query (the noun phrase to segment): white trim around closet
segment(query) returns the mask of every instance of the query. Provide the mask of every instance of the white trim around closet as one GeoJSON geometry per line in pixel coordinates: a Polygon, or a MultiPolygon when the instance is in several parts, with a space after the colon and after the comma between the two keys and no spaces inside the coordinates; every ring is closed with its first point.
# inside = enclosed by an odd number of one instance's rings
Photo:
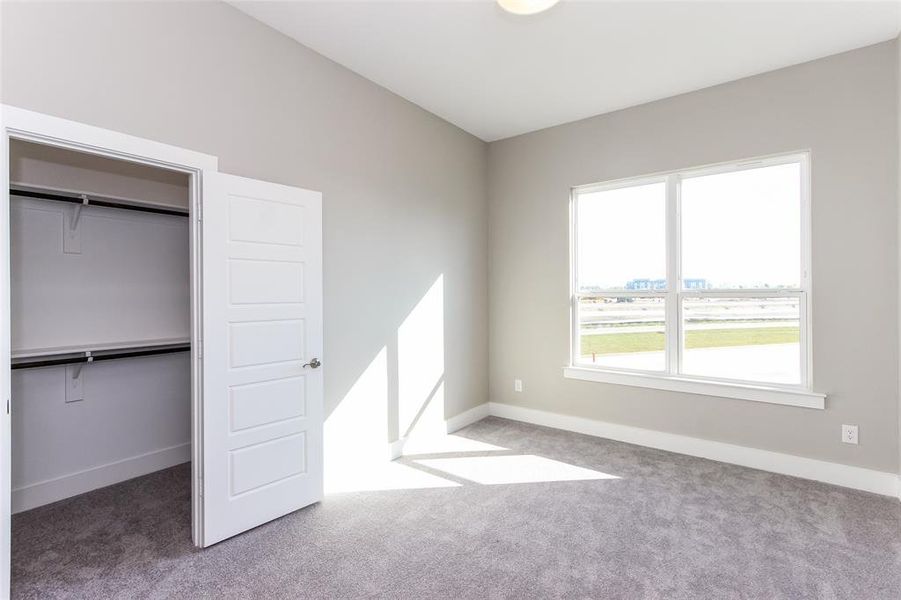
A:
{"type": "MultiPolygon", "coordinates": [[[[190,453],[192,464],[192,534],[195,544],[202,545],[203,537],[199,478],[202,471],[201,441],[202,431],[202,395],[200,365],[201,339],[200,222],[202,218],[202,183],[204,173],[218,172],[218,158],[213,156],[102,128],[6,105],[0,105],[0,214],[0,310],[0,403],[0,598],[9,594],[10,574],[10,522],[12,493],[10,453],[11,443],[11,420],[9,412],[10,385],[9,220],[9,140],[16,139],[185,173],[190,176],[191,285],[192,403],[192,447],[190,453]]],[[[139,461],[129,467],[134,469],[154,463],[162,464],[181,459],[185,449],[177,447],[156,457],[138,457],[139,461]]],[[[101,465],[95,475],[101,479],[119,468],[114,465],[101,465]]]]}
{"type": "MultiPolygon", "coordinates": [[[[0,108],[5,136],[26,141],[113,158],[146,165],[160,167],[188,173],[205,170],[218,171],[217,157],[110,130],[2,104],[0,108]]],[[[4,181],[9,184],[7,171],[4,181]]]]}

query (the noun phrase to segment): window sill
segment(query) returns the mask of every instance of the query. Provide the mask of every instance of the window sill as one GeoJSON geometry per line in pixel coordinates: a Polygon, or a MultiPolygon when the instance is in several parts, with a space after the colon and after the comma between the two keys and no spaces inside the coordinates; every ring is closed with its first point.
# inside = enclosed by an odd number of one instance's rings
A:
{"type": "Polygon", "coordinates": [[[581,367],[564,367],[563,372],[565,378],[670,391],[739,399],[815,409],[824,409],[826,395],[801,389],[749,384],[720,382],[674,376],[623,372],[581,367]]]}

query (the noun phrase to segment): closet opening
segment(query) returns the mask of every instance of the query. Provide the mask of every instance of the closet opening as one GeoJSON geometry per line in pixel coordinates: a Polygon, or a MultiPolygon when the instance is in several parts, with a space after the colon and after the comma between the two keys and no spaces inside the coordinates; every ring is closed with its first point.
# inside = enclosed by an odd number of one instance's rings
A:
{"type": "MultiPolygon", "coordinates": [[[[192,218],[194,183],[191,174],[28,141],[9,139],[10,340],[11,395],[12,585],[18,570],[35,568],[52,553],[52,545],[103,539],[113,545],[181,536],[190,545],[195,514],[192,505],[192,411],[197,375],[191,339],[196,339],[194,243],[197,220],[192,218]],[[166,503],[165,523],[141,518],[148,504],[166,503]]],[[[103,549],[87,548],[101,557],[103,549]]]]}

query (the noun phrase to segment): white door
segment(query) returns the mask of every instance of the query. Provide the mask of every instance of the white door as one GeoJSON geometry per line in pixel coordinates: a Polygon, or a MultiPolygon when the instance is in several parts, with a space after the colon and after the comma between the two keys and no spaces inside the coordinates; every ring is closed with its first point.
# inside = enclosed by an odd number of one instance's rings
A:
{"type": "Polygon", "coordinates": [[[321,193],[218,173],[204,177],[202,220],[202,304],[203,450],[202,483],[203,522],[202,545],[208,546],[322,499],[323,374],[318,362],[322,357],[322,282],[321,193]]]}

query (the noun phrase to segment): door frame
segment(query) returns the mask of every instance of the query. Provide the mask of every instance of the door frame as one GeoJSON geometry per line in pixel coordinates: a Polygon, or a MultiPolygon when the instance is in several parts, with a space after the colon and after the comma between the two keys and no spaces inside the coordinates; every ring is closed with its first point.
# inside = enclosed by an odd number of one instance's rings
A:
{"type": "Polygon", "coordinates": [[[11,416],[9,411],[11,378],[10,361],[10,262],[9,213],[9,141],[13,139],[36,143],[186,173],[190,179],[189,191],[191,267],[191,317],[192,413],[191,436],[192,476],[192,539],[196,546],[204,546],[202,504],[201,500],[203,464],[202,447],[203,400],[202,391],[202,246],[201,242],[203,205],[202,187],[205,174],[219,171],[217,157],[106,129],[6,105],[0,103],[0,395],[0,515],[0,597],[7,597],[10,589],[11,493],[11,416]]]}

